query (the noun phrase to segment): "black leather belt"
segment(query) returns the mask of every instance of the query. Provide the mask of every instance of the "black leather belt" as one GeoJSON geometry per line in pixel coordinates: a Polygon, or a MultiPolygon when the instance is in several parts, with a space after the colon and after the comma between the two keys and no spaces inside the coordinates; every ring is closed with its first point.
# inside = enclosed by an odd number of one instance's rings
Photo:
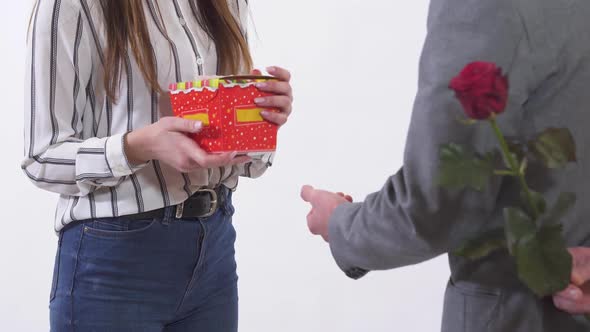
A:
{"type": "MultiPolygon", "coordinates": [[[[223,207],[226,201],[229,189],[224,186],[220,186],[214,189],[200,189],[184,202],[175,206],[175,216],[177,219],[190,218],[206,218],[211,216],[216,213],[219,208],[223,207]]],[[[160,209],[127,216],[125,217],[128,219],[135,220],[158,219],[163,219],[166,215],[166,208],[162,208],[160,209]]]]}

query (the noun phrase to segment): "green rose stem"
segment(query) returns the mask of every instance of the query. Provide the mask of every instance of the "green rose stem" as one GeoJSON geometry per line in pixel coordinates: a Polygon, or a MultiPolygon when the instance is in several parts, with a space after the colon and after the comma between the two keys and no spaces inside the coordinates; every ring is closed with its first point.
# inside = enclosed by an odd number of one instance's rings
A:
{"type": "Polygon", "coordinates": [[[506,175],[510,175],[518,178],[521,186],[525,194],[527,200],[533,212],[533,220],[537,220],[540,214],[538,208],[534,202],[533,196],[531,190],[526,182],[524,170],[519,164],[510,151],[509,147],[506,141],[504,136],[501,131],[496,120],[496,116],[493,112],[492,115],[489,119],[489,121],[500,143],[502,152],[505,158],[509,165],[507,165],[510,169],[508,172],[504,171],[498,171],[497,174],[506,175]]]}

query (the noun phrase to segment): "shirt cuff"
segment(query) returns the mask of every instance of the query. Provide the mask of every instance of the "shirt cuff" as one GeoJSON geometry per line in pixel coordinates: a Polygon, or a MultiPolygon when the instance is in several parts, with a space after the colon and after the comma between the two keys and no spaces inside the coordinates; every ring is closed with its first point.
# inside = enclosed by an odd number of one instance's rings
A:
{"type": "Polygon", "coordinates": [[[124,177],[132,174],[147,165],[147,162],[139,165],[131,165],[129,162],[125,153],[124,144],[125,137],[127,133],[124,134],[116,134],[107,138],[105,149],[105,155],[108,166],[114,178],[124,177]]]}

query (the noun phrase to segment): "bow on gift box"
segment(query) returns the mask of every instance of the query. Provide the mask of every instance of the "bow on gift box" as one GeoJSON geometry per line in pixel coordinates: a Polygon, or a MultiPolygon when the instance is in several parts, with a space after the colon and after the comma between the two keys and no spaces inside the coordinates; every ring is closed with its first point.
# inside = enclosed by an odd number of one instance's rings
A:
{"type": "Polygon", "coordinates": [[[517,180],[520,186],[521,201],[504,210],[504,226],[468,241],[454,253],[472,260],[483,258],[498,250],[507,250],[515,261],[519,278],[539,297],[551,295],[564,289],[569,285],[572,268],[572,259],[567,249],[562,233],[562,227],[560,220],[575,203],[576,197],[574,193],[561,193],[554,204],[548,205],[543,195],[530,188],[525,177],[529,161],[540,162],[549,169],[558,169],[576,161],[576,148],[571,132],[566,128],[548,128],[529,141],[512,141],[508,143],[498,124],[497,117],[506,111],[509,84],[508,79],[494,63],[474,62],[466,66],[449,84],[460,102],[468,119],[464,121],[466,125],[473,125],[484,122],[489,124],[499,144],[499,151],[492,151],[483,155],[470,152],[473,147],[466,147],[451,143],[442,146],[440,152],[440,164],[438,184],[446,189],[471,189],[482,192],[493,176],[511,177],[517,180]],[[496,161],[499,154],[503,157],[502,165],[498,170],[496,161]]]}

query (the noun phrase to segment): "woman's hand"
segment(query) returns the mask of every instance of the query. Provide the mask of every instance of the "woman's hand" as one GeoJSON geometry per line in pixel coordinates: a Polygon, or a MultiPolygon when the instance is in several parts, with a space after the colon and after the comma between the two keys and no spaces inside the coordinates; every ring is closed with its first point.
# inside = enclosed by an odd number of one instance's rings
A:
{"type": "Polygon", "coordinates": [[[571,278],[571,283],[567,289],[553,296],[553,300],[556,307],[571,314],[590,314],[590,248],[579,247],[569,249],[571,255],[573,260],[573,268],[571,278]]]}
{"type": "MultiPolygon", "coordinates": [[[[278,67],[270,67],[266,69],[270,74],[278,79],[278,81],[271,81],[260,83],[256,85],[259,90],[272,94],[273,96],[258,98],[255,101],[258,106],[269,108],[275,108],[279,110],[279,112],[273,112],[265,111],[261,112],[262,117],[266,120],[281,126],[287,122],[292,110],[293,97],[291,85],[290,84],[291,76],[290,72],[285,69],[278,67]]],[[[259,75],[259,71],[255,70],[252,74],[259,75]]]]}
{"type": "Polygon", "coordinates": [[[137,165],[152,160],[158,160],[174,168],[180,172],[188,173],[201,168],[208,168],[245,163],[251,160],[245,156],[236,157],[237,153],[210,154],[201,149],[195,141],[186,135],[200,131],[202,127],[201,122],[174,117],[164,117],[154,124],[127,134],[125,140],[125,152],[130,163],[137,165]]]}

